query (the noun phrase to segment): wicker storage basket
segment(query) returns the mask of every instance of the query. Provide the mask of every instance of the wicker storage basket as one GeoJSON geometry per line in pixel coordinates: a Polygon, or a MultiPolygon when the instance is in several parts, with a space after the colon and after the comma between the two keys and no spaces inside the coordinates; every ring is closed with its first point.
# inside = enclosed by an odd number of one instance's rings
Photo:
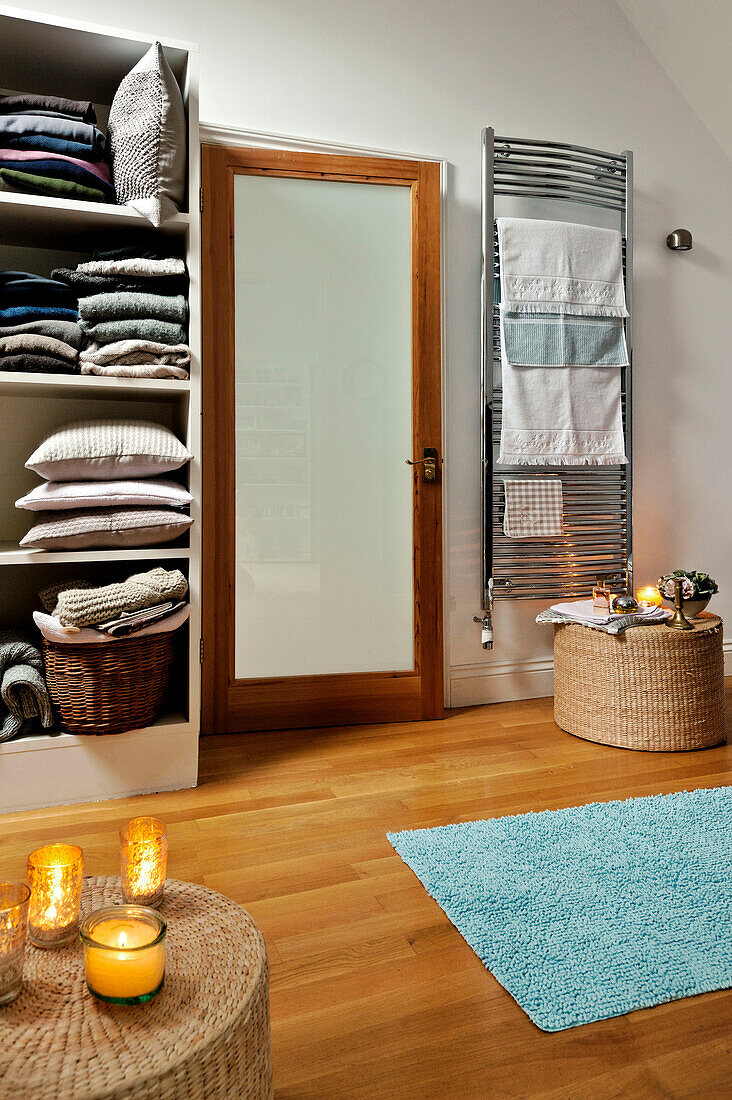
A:
{"type": "Polygon", "coordinates": [[[615,637],[577,624],[555,625],[554,648],[554,710],[556,723],[567,732],[590,741],[627,748],[656,751],[675,751],[699,749],[717,744],[725,739],[725,708],[721,619],[707,614],[694,622],[694,631],[674,631],[661,625],[634,627],[615,637]]]}
{"type": "Polygon", "coordinates": [[[107,643],[67,644],[43,641],[46,680],[58,724],[68,732],[78,734],[114,734],[150,725],[158,715],[165,698],[170,670],[174,655],[175,631],[136,639],[123,639],[107,643]]]}

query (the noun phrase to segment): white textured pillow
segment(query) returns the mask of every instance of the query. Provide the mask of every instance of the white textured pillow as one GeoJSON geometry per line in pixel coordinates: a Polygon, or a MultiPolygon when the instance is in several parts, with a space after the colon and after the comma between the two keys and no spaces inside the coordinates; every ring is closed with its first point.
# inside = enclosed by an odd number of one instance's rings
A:
{"type": "Polygon", "coordinates": [[[53,550],[111,547],[152,546],[167,542],[181,535],[193,522],[189,516],[172,510],[152,508],[108,508],[85,511],[43,514],[21,541],[19,546],[53,550]]]}
{"type": "Polygon", "coordinates": [[[63,426],[48,436],[32,454],[24,465],[46,479],[52,481],[101,480],[106,481],[139,477],[143,478],[174,471],[184,465],[192,456],[169,429],[162,425],[147,421],[109,419],[78,421],[63,426]]]}
{"type": "Polygon", "coordinates": [[[44,482],[16,501],[16,508],[34,511],[51,511],[101,507],[140,506],[182,508],[190,504],[193,498],[183,486],[167,478],[156,477],[142,480],[119,480],[76,482],[44,482]]]}
{"type": "Polygon", "coordinates": [[[108,123],[113,177],[118,202],[131,206],[146,217],[156,226],[178,212],[183,198],[186,175],[186,144],[187,132],[185,110],[180,89],[167,61],[160,43],[156,42],[122,81],[113,99],[108,123]]]}

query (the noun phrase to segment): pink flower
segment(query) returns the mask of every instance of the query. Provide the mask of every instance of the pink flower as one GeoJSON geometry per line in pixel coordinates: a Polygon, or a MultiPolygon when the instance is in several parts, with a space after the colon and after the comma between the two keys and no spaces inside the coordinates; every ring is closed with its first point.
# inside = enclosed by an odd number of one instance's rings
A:
{"type": "MultiPolygon", "coordinates": [[[[682,577],[681,581],[682,599],[692,599],[695,595],[695,588],[693,582],[687,577],[682,577]]],[[[674,578],[669,578],[664,584],[662,590],[663,594],[666,598],[671,600],[674,598],[675,588],[674,578]]]]}

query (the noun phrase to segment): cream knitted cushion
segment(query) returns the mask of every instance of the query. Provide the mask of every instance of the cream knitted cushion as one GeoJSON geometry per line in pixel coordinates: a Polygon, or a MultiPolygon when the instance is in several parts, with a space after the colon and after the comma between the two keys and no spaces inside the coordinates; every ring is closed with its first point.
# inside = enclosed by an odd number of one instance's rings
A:
{"type": "Polygon", "coordinates": [[[112,480],[152,476],[181,468],[192,456],[167,426],[148,421],[108,419],[72,422],[59,428],[46,438],[24,465],[46,479],[53,481],[93,480],[112,480]]]}
{"type": "Polygon", "coordinates": [[[152,546],[167,542],[181,535],[193,522],[189,516],[173,510],[153,508],[100,508],[81,511],[41,513],[38,521],[22,539],[19,546],[54,550],[111,547],[152,546]]]}
{"type": "Polygon", "coordinates": [[[109,136],[114,184],[118,201],[134,208],[157,226],[178,211],[183,199],[186,174],[186,117],[181,91],[167,61],[161,44],[157,41],[123,80],[114,96],[109,117],[109,136]]]}

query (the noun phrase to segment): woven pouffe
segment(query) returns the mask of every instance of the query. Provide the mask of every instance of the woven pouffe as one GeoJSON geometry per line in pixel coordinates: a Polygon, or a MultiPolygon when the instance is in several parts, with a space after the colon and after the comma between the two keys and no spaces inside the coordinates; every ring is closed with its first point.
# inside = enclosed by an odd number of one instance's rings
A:
{"type": "Polygon", "coordinates": [[[709,747],[725,740],[725,714],[722,621],[709,613],[693,621],[693,631],[675,631],[662,624],[629,628],[617,636],[576,624],[555,625],[554,641],[554,711],[556,723],[568,733],[594,742],[633,749],[657,751],[682,751],[709,747]]]}
{"type": "MultiPolygon", "coordinates": [[[[79,941],[64,949],[38,949],[27,943],[23,987],[14,1003],[0,1007],[0,1100],[190,1100],[269,1100],[273,1095],[270,1037],[267,953],[263,937],[245,910],[221,895],[194,884],[168,880],[160,913],[167,922],[165,979],[162,991],[149,1003],[137,1006],[108,1005],[94,998],[86,988],[82,949],[79,941]]],[[[82,916],[102,907],[122,903],[119,877],[86,878],[82,898],[82,916]]]]}

